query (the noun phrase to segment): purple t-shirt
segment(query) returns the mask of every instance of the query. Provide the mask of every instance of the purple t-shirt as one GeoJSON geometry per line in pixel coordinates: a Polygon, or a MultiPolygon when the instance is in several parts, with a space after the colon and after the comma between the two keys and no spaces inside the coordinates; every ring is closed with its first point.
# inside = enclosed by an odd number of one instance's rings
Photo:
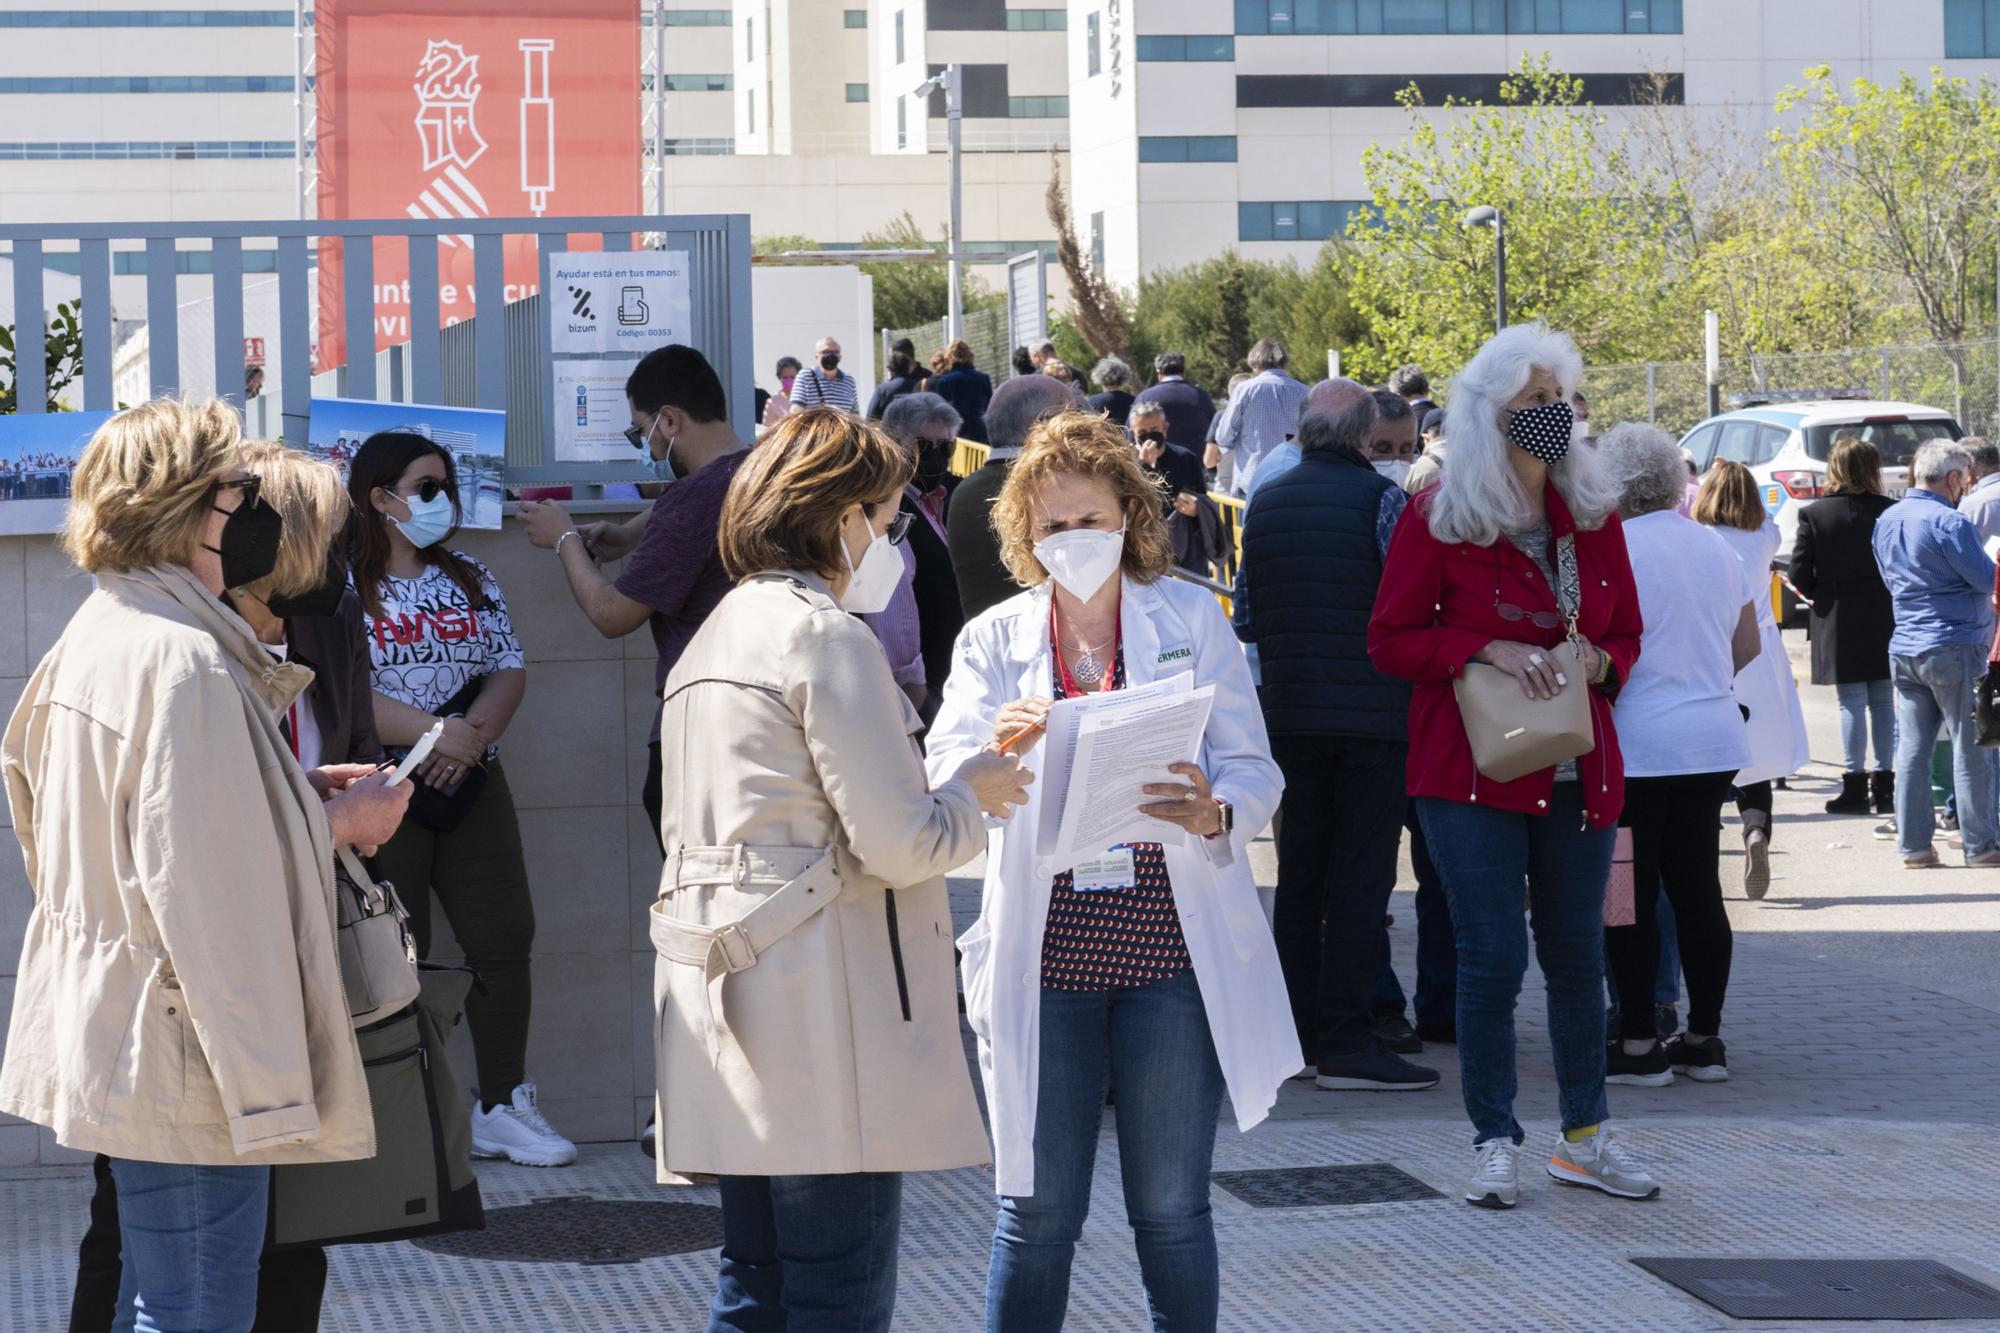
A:
{"type": "MultiPolygon", "coordinates": [[[[645,530],[614,587],[623,595],[652,609],[649,623],[658,655],[655,696],[658,701],[668,674],[705,619],[734,585],[723,568],[718,545],[719,520],[727,490],[748,451],[738,451],[715,460],[673,484],[655,500],[645,530]]],[[[649,739],[659,738],[659,717],[657,709],[649,739]]]]}

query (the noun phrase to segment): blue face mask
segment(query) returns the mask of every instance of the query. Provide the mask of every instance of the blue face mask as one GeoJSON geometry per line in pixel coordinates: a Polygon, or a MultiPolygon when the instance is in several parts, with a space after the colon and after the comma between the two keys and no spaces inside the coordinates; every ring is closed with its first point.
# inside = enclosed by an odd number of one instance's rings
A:
{"type": "Polygon", "coordinates": [[[647,464],[656,479],[663,483],[671,483],[679,479],[673,467],[670,443],[668,457],[657,459],[647,458],[647,464]]]}
{"type": "Polygon", "coordinates": [[[455,525],[453,503],[449,495],[440,492],[427,502],[416,497],[404,497],[411,514],[408,520],[390,519],[399,531],[415,546],[421,549],[431,547],[445,538],[455,525]]]}

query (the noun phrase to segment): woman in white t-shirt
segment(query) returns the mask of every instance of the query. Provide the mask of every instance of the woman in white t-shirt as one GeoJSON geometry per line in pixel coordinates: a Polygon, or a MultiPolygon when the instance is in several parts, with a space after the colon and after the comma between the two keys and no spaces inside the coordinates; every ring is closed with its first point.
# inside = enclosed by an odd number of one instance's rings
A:
{"type": "Polygon", "coordinates": [[[1711,529],[1735,552],[1760,595],[1754,597],[1761,652],[1738,676],[1735,689],[1741,704],[1749,710],[1748,725],[1751,760],[1735,778],[1735,799],[1742,822],[1745,894],[1751,900],[1763,899],[1769,885],[1768,849],[1772,832],[1773,780],[1790,776],[1809,763],[1810,753],[1802,706],[1768,593],[1773,560],[1782,539],[1759,498],[1759,488],[1751,471],[1739,462],[1720,460],[1709,469],[1690,517],[1711,529]]]}
{"type": "Polygon", "coordinates": [[[377,857],[377,871],[399,888],[422,954],[430,947],[430,901],[434,891],[469,964],[482,979],[467,1003],[467,1021],[477,1066],[478,1098],[472,1112],[472,1154],[540,1166],[564,1166],[576,1160],[576,1148],[543,1118],[525,1068],[532,994],[531,961],[535,921],[516,814],[497,746],[526,693],[524,658],[498,584],[482,564],[444,545],[463,517],[451,453],[414,432],[385,432],[371,436],[354,455],[347,486],[354,509],[351,569],[369,629],[376,724],[383,744],[399,755],[444,717],[444,729],[429,758],[418,767],[410,817],[377,857]]]}
{"type": "Polygon", "coordinates": [[[1733,940],[1719,880],[1719,815],[1737,774],[1752,758],[1745,722],[1734,693],[1735,676],[1759,651],[1753,588],[1741,561],[1716,533],[1673,511],[1685,491],[1686,469],[1679,449],[1664,431],[1630,422],[1602,436],[1597,448],[1621,486],[1620,514],[1643,619],[1640,658],[1619,696],[1614,715],[1628,779],[1621,827],[1631,830],[1636,924],[1606,929],[1607,956],[1619,1001],[1620,1029],[1607,1049],[1606,1082],[1659,1087],[1681,1072],[1702,1082],[1727,1078],[1726,1055],[1718,1035],[1733,940]],[[1673,909],[1690,1002],[1687,1030],[1662,1045],[1654,1031],[1654,993],[1659,957],[1656,885],[1662,887],[1673,909]]]}

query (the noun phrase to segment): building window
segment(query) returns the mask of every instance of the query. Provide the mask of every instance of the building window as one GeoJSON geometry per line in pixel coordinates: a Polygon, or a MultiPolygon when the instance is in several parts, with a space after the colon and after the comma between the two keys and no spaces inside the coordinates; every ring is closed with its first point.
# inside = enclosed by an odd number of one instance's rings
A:
{"type": "Polygon", "coordinates": [[[865,29],[867,25],[868,11],[864,9],[843,9],[843,27],[849,29],[865,29]]]}
{"type": "Polygon", "coordinates": [[[1086,25],[1087,67],[1087,76],[1095,76],[1101,73],[1101,15],[1097,12],[1092,12],[1087,17],[1086,25]]]}
{"type": "MultiPolygon", "coordinates": [[[[735,140],[730,137],[706,137],[702,138],[668,138],[663,141],[663,155],[668,156],[712,156],[735,155],[735,140]]],[[[649,136],[643,142],[643,155],[653,156],[653,142],[649,136]]]]}
{"type": "Polygon", "coordinates": [[[756,54],[754,35],[754,17],[745,17],[745,38],[746,42],[745,55],[745,60],[755,62],[756,54]]]}
{"type": "Polygon", "coordinates": [[[1067,96],[1009,96],[1008,101],[1008,117],[1013,118],[1064,118],[1069,114],[1067,96]]]}
{"type": "Polygon", "coordinates": [[[172,76],[0,77],[0,94],[83,94],[292,93],[295,79],[290,75],[246,76],[172,76]]]}
{"type": "Polygon", "coordinates": [[[1090,262],[1095,270],[1102,272],[1105,260],[1104,215],[1102,211],[1091,213],[1089,221],[1090,235],[1090,262]]]}
{"type": "MultiPolygon", "coordinates": [[[[718,74],[670,73],[665,78],[665,90],[673,92],[725,92],[733,90],[733,74],[726,73],[718,74]]],[[[644,76],[641,84],[650,92],[652,82],[650,76],[644,76]]]]}
{"type": "Polygon", "coordinates": [[[905,40],[905,17],[903,11],[897,10],[894,17],[894,45],[895,63],[900,64],[904,63],[906,59],[905,40]]]}
{"type": "Polygon", "coordinates": [[[1369,205],[1364,201],[1310,201],[1306,202],[1239,202],[1239,241],[1304,241],[1321,242],[1345,234],[1350,220],[1357,215],[1368,215],[1369,205]]]}
{"type": "Polygon", "coordinates": [[[1982,0],[1944,0],[1944,19],[1945,57],[1950,58],[2000,58],[2000,5],[1982,0]]]}
{"type": "Polygon", "coordinates": [[[1006,13],[1006,29],[1010,31],[1066,31],[1067,12],[1062,9],[1009,9],[1006,13]]]}
{"type": "Polygon", "coordinates": [[[1137,38],[1137,60],[1142,61],[1173,62],[1233,62],[1235,58],[1234,38],[1228,35],[1142,36],[1137,38]]]}
{"type": "MultiPolygon", "coordinates": [[[[1682,32],[1683,0],[1235,0],[1236,33],[1246,35],[1319,35],[1574,34],[1613,33],[1666,34],[1682,32]]],[[[1959,0],[1971,8],[1983,0],[1959,0]]]]}
{"type": "MultiPolygon", "coordinates": [[[[666,10],[664,16],[664,27],[729,27],[732,20],[731,11],[727,9],[709,9],[705,10],[666,10]]],[[[641,13],[641,26],[652,26],[652,11],[648,8],[641,13]]]]}
{"type": "Polygon", "coordinates": [[[907,147],[908,138],[907,131],[907,98],[898,96],[896,107],[896,146],[899,150],[907,147]]]}
{"type": "Polygon", "coordinates": [[[292,159],[295,155],[293,140],[273,141],[0,142],[0,160],[178,160],[227,159],[235,160],[292,159]]]}
{"type": "Polygon", "coordinates": [[[1139,161],[1156,163],[1235,162],[1237,158],[1237,139],[1233,136],[1141,136],[1139,140],[1139,161]]]}
{"type": "MultiPolygon", "coordinates": [[[[1330,75],[1236,75],[1238,108],[1389,108],[1398,106],[1401,92],[1415,83],[1428,106],[1442,105],[1447,97],[1469,102],[1496,103],[1507,74],[1417,74],[1373,73],[1330,75]]],[[[1598,73],[1578,76],[1582,101],[1599,106],[1646,104],[1683,105],[1686,84],[1682,74],[1598,73]]]]}
{"type": "Polygon", "coordinates": [[[845,88],[845,100],[849,103],[866,103],[869,99],[869,85],[865,83],[846,83],[845,88]]]}
{"type": "Polygon", "coordinates": [[[756,89],[746,89],[747,132],[753,135],[757,133],[756,116],[756,89]]]}
{"type": "Polygon", "coordinates": [[[31,10],[0,13],[0,28],[237,27],[292,27],[293,15],[289,9],[279,10],[127,10],[87,12],[55,10],[31,10]]]}

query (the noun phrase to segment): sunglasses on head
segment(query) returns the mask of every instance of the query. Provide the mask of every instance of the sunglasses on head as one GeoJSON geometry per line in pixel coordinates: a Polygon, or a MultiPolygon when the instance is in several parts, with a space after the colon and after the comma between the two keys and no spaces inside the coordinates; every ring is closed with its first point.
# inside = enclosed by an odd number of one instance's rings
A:
{"type": "Polygon", "coordinates": [[[236,489],[241,491],[240,507],[248,508],[256,504],[261,494],[261,479],[257,476],[253,475],[248,477],[221,481],[216,483],[215,490],[236,489]]]}

